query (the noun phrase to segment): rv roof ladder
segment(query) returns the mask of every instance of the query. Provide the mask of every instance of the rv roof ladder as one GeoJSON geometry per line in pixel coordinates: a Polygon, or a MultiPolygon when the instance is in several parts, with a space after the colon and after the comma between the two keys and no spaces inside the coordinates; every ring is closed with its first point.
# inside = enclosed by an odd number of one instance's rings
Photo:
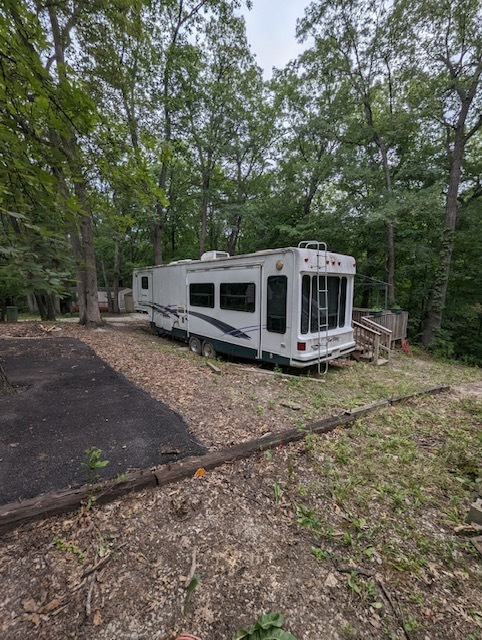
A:
{"type": "Polygon", "coordinates": [[[315,241],[301,241],[298,246],[299,248],[316,250],[316,270],[317,298],[317,322],[318,344],[318,373],[326,374],[328,367],[328,325],[329,321],[328,314],[328,284],[327,261],[327,248],[326,243],[315,241]],[[322,335],[324,338],[324,353],[322,354],[322,335]],[[322,355],[324,364],[323,371],[321,365],[322,361],[322,355]]]}

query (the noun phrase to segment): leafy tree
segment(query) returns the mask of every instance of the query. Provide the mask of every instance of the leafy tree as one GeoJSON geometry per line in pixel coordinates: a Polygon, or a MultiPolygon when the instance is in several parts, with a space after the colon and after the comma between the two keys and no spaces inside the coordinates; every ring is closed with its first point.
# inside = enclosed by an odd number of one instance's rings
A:
{"type": "Polygon", "coordinates": [[[386,264],[389,304],[393,305],[395,298],[395,233],[396,209],[393,205],[396,190],[395,175],[401,160],[399,152],[401,135],[410,122],[403,105],[403,93],[394,69],[397,53],[397,43],[393,33],[390,4],[371,0],[349,0],[341,4],[329,1],[312,2],[298,28],[298,36],[303,39],[312,36],[314,41],[310,57],[307,61],[322,71],[326,65],[339,80],[339,90],[353,110],[354,117],[348,119],[344,129],[340,132],[345,142],[363,146],[371,167],[377,167],[380,177],[375,185],[367,185],[372,192],[375,187],[378,196],[375,200],[371,195],[372,205],[383,222],[385,231],[386,264]]]}
{"type": "Polygon", "coordinates": [[[482,125],[481,107],[482,93],[482,10],[479,2],[472,0],[444,0],[440,3],[429,0],[420,0],[416,2],[400,2],[397,9],[397,18],[406,30],[412,44],[407,52],[407,66],[419,85],[420,116],[432,130],[443,153],[446,174],[445,212],[437,260],[434,266],[432,286],[430,290],[422,339],[425,346],[429,346],[442,326],[443,313],[446,303],[459,211],[458,197],[464,186],[464,159],[482,125]]]}
{"type": "Polygon", "coordinates": [[[70,43],[70,33],[79,16],[82,5],[64,6],[60,8],[52,4],[37,3],[35,14],[27,3],[6,0],[1,11],[0,34],[3,47],[2,63],[5,72],[3,76],[4,105],[3,114],[10,132],[15,133],[21,141],[21,146],[17,148],[12,171],[21,170],[30,160],[30,150],[33,149],[41,169],[55,178],[57,188],[70,221],[69,233],[76,264],[80,319],[83,324],[99,324],[100,318],[97,297],[97,283],[89,192],[82,161],[82,151],[77,139],[88,134],[95,120],[95,109],[87,96],[69,74],[64,54],[70,43]],[[53,49],[49,46],[47,28],[52,39],[53,49]]]}

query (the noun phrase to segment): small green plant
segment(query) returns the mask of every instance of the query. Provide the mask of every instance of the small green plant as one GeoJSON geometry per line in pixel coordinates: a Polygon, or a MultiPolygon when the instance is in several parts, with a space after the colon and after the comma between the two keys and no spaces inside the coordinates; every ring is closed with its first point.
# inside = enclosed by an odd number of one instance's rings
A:
{"type": "Polygon", "coordinates": [[[266,459],[271,461],[273,458],[273,452],[271,450],[267,450],[265,453],[265,455],[266,459]]]}
{"type": "Polygon", "coordinates": [[[348,588],[359,596],[363,601],[369,601],[371,606],[375,609],[380,609],[383,605],[377,599],[378,594],[376,584],[372,578],[366,580],[359,575],[357,571],[353,571],[348,578],[347,583],[348,588]]]}
{"type": "Polygon", "coordinates": [[[340,632],[343,638],[347,640],[355,640],[359,638],[360,637],[357,629],[348,622],[343,624],[340,628],[340,632]]]}
{"type": "Polygon", "coordinates": [[[127,482],[128,477],[129,473],[127,470],[126,472],[120,473],[117,474],[116,479],[116,483],[118,484],[122,484],[126,482],[127,482]]]}
{"type": "Polygon", "coordinates": [[[259,416],[263,415],[264,411],[263,407],[261,405],[257,405],[256,410],[257,415],[259,415],[259,416]]]}
{"type": "Polygon", "coordinates": [[[406,632],[410,632],[413,631],[419,627],[417,626],[419,626],[417,621],[413,616],[409,615],[408,615],[403,626],[406,632]]]}
{"type": "Polygon", "coordinates": [[[254,624],[247,628],[241,629],[234,634],[232,640],[297,640],[292,634],[282,629],[284,622],[284,616],[279,613],[275,613],[271,612],[260,616],[254,624]]]}
{"type": "Polygon", "coordinates": [[[109,464],[109,460],[102,460],[102,450],[94,446],[89,447],[91,448],[85,450],[87,458],[87,463],[81,463],[87,467],[88,479],[88,484],[92,484],[97,480],[99,475],[98,472],[99,469],[103,468],[109,464]]]}
{"type": "Polygon", "coordinates": [[[81,551],[79,547],[72,542],[71,541],[67,542],[59,538],[54,539],[54,544],[57,549],[64,552],[69,552],[77,556],[78,563],[83,563],[85,558],[85,554],[81,551]]]}
{"type": "Polygon", "coordinates": [[[312,547],[312,549],[311,550],[318,563],[322,563],[327,557],[329,555],[328,552],[317,547],[312,547]]]}
{"type": "Polygon", "coordinates": [[[190,600],[193,593],[199,584],[199,577],[196,573],[190,581],[186,588],[186,593],[183,607],[182,612],[184,616],[186,615],[190,600]]]}
{"type": "Polygon", "coordinates": [[[95,494],[91,494],[87,496],[86,500],[82,502],[83,506],[84,506],[86,511],[90,511],[92,507],[95,503],[97,500],[97,496],[93,495],[95,494]]]}
{"type": "Polygon", "coordinates": [[[275,504],[278,505],[281,499],[282,494],[283,492],[280,487],[278,481],[275,481],[273,485],[274,495],[275,504]]]}

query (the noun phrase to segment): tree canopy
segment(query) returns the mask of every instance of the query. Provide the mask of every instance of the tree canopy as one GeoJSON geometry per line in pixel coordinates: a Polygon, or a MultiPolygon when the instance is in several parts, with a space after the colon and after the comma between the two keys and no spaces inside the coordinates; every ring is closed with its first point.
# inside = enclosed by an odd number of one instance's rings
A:
{"type": "MultiPolygon", "coordinates": [[[[240,1],[214,0],[5,0],[0,8],[0,296],[2,303],[33,294],[44,317],[54,317],[53,296],[68,296],[76,286],[81,323],[94,325],[101,321],[96,299],[99,282],[115,291],[131,281],[133,267],[197,257],[207,249],[225,249],[231,254],[294,244],[309,237],[324,240],[334,251],[355,255],[360,275],[388,283],[388,303],[409,309],[411,339],[478,364],[482,363],[481,202],[482,9],[476,0],[400,0],[396,2],[365,0],[313,0],[297,26],[297,36],[306,46],[302,54],[265,81],[248,44],[240,1]]],[[[374,304],[366,288],[357,295],[357,304],[374,304]]]]}

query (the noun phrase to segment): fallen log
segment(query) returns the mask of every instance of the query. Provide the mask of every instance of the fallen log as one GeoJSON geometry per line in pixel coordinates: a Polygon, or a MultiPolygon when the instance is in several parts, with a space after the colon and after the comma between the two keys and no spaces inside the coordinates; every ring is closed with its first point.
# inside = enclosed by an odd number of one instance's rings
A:
{"type": "Polygon", "coordinates": [[[133,491],[156,486],[163,486],[193,476],[198,469],[210,470],[227,463],[249,457],[250,455],[303,439],[308,433],[319,434],[327,433],[337,428],[346,428],[355,422],[359,417],[382,407],[402,402],[422,395],[440,393],[449,390],[449,386],[438,386],[403,396],[394,397],[350,410],[341,415],[329,417],[300,428],[296,428],[254,439],[232,447],[179,462],[167,464],[157,468],[136,470],[128,473],[124,482],[109,481],[42,494],[35,498],[27,499],[0,506],[0,535],[30,521],[45,518],[76,509],[85,501],[93,497],[98,504],[109,502],[133,491]]]}

